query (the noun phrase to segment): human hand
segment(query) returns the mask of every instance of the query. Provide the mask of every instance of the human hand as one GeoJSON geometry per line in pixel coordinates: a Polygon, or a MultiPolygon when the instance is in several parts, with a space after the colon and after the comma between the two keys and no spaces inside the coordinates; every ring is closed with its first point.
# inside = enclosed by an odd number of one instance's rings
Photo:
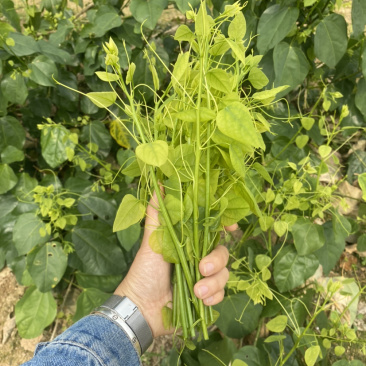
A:
{"type": "MultiPolygon", "coordinates": [[[[126,296],[136,304],[148,323],[155,337],[166,334],[172,333],[173,329],[165,329],[163,325],[162,312],[162,308],[170,301],[172,301],[172,292],[170,278],[172,266],[170,263],[164,261],[163,256],[154,252],[149,245],[149,239],[152,233],[160,224],[158,218],[158,211],[153,207],[158,207],[158,201],[155,192],[149,203],[147,210],[147,215],[144,234],[140,248],[133,262],[127,275],[114,293],[120,296],[126,296]]],[[[220,245],[215,248],[211,253],[201,260],[199,267],[201,274],[205,277],[195,284],[194,291],[197,297],[203,300],[204,304],[209,305],[214,305],[222,301],[224,294],[224,287],[229,277],[229,273],[226,267],[228,261],[229,255],[228,251],[225,247],[220,245]]],[[[228,231],[233,231],[237,229],[237,224],[225,228],[228,231]]]]}

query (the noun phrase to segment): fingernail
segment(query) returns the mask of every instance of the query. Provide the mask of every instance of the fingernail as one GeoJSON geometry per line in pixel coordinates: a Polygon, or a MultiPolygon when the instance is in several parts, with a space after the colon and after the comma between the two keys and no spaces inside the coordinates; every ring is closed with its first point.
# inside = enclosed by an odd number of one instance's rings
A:
{"type": "Polygon", "coordinates": [[[214,268],[214,265],[211,263],[206,263],[204,266],[204,274],[205,276],[209,275],[213,272],[214,268]]]}
{"type": "Polygon", "coordinates": [[[208,305],[212,303],[214,298],[213,297],[213,296],[210,297],[204,300],[205,304],[208,305]]]}
{"type": "Polygon", "coordinates": [[[207,286],[200,286],[199,289],[199,294],[201,298],[205,296],[208,292],[208,290],[209,290],[207,286]]]}

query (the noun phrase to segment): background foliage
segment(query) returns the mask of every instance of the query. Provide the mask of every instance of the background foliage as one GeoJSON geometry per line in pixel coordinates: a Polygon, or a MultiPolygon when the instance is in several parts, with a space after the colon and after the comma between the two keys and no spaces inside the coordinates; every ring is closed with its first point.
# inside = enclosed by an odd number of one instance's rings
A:
{"type": "MultiPolygon", "coordinates": [[[[356,360],[347,362],[343,349],[366,347],[357,337],[351,322],[342,322],[344,315],[328,309],[340,288],[322,283],[305,292],[300,288],[321,264],[326,276],[335,266],[351,233],[361,249],[365,250],[366,207],[363,202],[352,215],[345,215],[345,203],[340,184],[358,185],[366,196],[366,154],[364,141],[366,88],[365,1],[352,0],[351,21],[347,23],[339,11],[343,2],[324,0],[298,0],[259,1],[249,0],[243,11],[246,21],[245,45],[249,47],[247,57],[251,54],[259,63],[255,71],[248,76],[244,91],[251,94],[251,87],[257,88],[290,85],[278,96],[278,103],[263,109],[260,119],[271,125],[271,132],[265,132],[266,152],[256,160],[261,163],[250,174],[251,189],[263,214],[260,220],[252,214],[240,223],[244,236],[232,243],[232,275],[225,300],[217,307],[222,312],[217,324],[222,333],[213,332],[209,341],[198,342],[195,350],[184,349],[181,362],[190,365],[220,364],[235,360],[234,365],[254,365],[275,363],[296,365],[307,364],[359,365],[356,360]],[[230,338],[242,339],[255,331],[257,335],[240,349],[230,338]],[[261,333],[262,323],[276,320],[274,324],[267,323],[267,333],[261,333]]],[[[81,289],[74,320],[79,319],[109,296],[125,274],[138,248],[141,225],[113,234],[112,226],[118,205],[126,193],[135,193],[136,167],[129,163],[135,145],[116,121],[87,98],[59,85],[54,80],[85,93],[106,91],[110,88],[94,74],[105,68],[102,44],[112,37],[124,56],[123,39],[130,58],[136,65],[135,84],[141,84],[141,98],[152,103],[152,95],[146,86],[154,86],[141,29],[144,20],[143,32],[165,65],[173,64],[179,52],[178,42],[173,39],[174,24],[189,23],[179,12],[172,13],[173,7],[183,13],[190,9],[187,1],[135,0],[125,4],[117,0],[97,0],[89,4],[44,0],[37,4],[27,3],[18,9],[11,0],[0,3],[0,85],[0,268],[7,264],[16,275],[18,282],[29,287],[16,307],[17,326],[21,337],[34,338],[55,320],[60,295],[71,284],[81,289]],[[171,13],[168,24],[163,16],[171,13]]],[[[343,283],[342,291],[358,301],[359,287],[355,281],[343,283]]],[[[213,0],[208,5],[214,16],[232,2],[213,0]]],[[[161,89],[170,79],[164,67],[156,63],[161,89]]],[[[166,363],[176,364],[179,350],[172,352],[166,363]]],[[[120,66],[127,72],[128,60],[120,55],[120,66]]],[[[115,108],[114,112],[120,119],[127,119],[115,108]]],[[[200,1],[191,1],[192,7],[197,7],[200,1]]]]}

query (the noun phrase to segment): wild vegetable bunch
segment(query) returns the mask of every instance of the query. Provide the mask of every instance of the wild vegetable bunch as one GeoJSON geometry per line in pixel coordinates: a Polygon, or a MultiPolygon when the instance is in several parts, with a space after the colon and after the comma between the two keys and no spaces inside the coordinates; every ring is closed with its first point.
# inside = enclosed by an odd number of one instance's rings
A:
{"type": "Polygon", "coordinates": [[[130,63],[126,78],[123,77],[119,63],[118,49],[112,39],[105,45],[107,72],[98,72],[99,79],[110,83],[113,91],[86,94],[97,106],[107,108],[114,104],[127,116],[121,120],[113,108],[109,110],[131,135],[136,144],[135,152],[127,151],[122,173],[128,176],[139,177],[138,197],[127,194],[120,205],[114,224],[114,231],[124,230],[144,218],[147,203],[154,190],[158,194],[160,227],[156,229],[151,237],[150,244],[153,250],[162,254],[165,260],[174,264],[173,286],[174,292],[172,308],[164,308],[165,319],[176,327],[182,329],[184,339],[195,336],[197,330],[202,332],[204,339],[208,338],[207,326],[215,322],[215,312],[194,296],[193,286],[201,277],[198,266],[200,259],[208,254],[217,244],[224,226],[232,225],[252,213],[261,216],[256,200],[256,187],[251,178],[255,172],[270,180],[268,173],[256,160],[265,148],[261,133],[268,131],[270,126],[261,113],[261,107],[270,103],[282,88],[278,88],[254,93],[252,87],[262,89],[269,81],[258,67],[261,56],[245,55],[244,37],[246,32],[246,22],[238,3],[226,6],[225,11],[215,19],[208,15],[204,1],[197,12],[189,11],[186,17],[194,23],[194,32],[186,25],[179,26],[174,37],[181,44],[181,52],[171,72],[171,80],[165,91],[161,92],[156,64],[161,61],[153,46],[144,56],[148,59],[154,83],[154,105],[143,103],[134,83],[135,63],[130,63]],[[116,85],[123,91],[127,99],[122,99],[116,85]],[[164,186],[165,195],[161,193],[158,181],[164,186]]]}

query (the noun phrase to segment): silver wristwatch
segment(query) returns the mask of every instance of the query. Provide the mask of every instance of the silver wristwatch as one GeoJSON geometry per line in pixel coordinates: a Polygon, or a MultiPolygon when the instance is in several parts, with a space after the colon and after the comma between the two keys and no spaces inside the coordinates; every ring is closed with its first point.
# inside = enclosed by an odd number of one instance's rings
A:
{"type": "Polygon", "coordinates": [[[128,298],[115,295],[113,295],[99,307],[94,310],[92,314],[103,316],[109,319],[125,331],[125,332],[130,339],[140,357],[148,348],[152,344],[153,338],[152,332],[148,324],[136,305],[128,298]]]}

